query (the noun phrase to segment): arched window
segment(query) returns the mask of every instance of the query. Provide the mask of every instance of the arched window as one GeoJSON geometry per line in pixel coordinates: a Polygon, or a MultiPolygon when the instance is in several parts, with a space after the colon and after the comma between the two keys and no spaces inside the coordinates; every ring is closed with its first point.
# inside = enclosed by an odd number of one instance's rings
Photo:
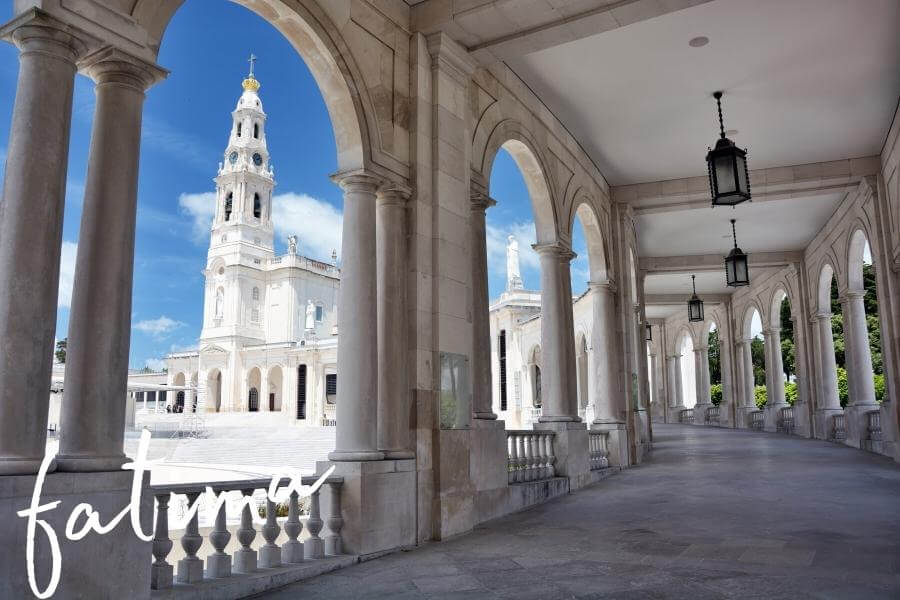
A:
{"type": "Polygon", "coordinates": [[[259,135],[259,127],[258,123],[254,123],[253,128],[253,136],[258,139],[259,135]]]}
{"type": "Polygon", "coordinates": [[[257,219],[261,217],[261,202],[260,197],[258,193],[254,193],[253,212],[253,216],[257,219]]]}
{"type": "Polygon", "coordinates": [[[237,137],[241,137],[242,128],[242,124],[243,123],[239,122],[237,124],[237,137]]]}
{"type": "Polygon", "coordinates": [[[337,374],[331,373],[326,375],[326,403],[330,405],[334,405],[336,401],[337,385],[337,374]]]}
{"type": "Polygon", "coordinates": [[[533,404],[536,409],[542,407],[541,370],[539,366],[535,364],[533,367],[533,383],[534,387],[533,404]]]}
{"type": "Polygon", "coordinates": [[[298,366],[297,409],[297,419],[306,419],[306,393],[307,371],[307,364],[302,364],[298,366]]]}
{"type": "Polygon", "coordinates": [[[259,411],[259,393],[256,387],[252,387],[249,392],[248,403],[248,408],[250,412],[255,412],[259,411]]]}
{"type": "Polygon", "coordinates": [[[260,296],[259,288],[255,286],[252,290],[252,299],[255,300],[259,300],[260,296]]]}
{"type": "Polygon", "coordinates": [[[229,221],[232,212],[233,204],[233,195],[230,191],[226,196],[225,203],[225,221],[229,221]]]}

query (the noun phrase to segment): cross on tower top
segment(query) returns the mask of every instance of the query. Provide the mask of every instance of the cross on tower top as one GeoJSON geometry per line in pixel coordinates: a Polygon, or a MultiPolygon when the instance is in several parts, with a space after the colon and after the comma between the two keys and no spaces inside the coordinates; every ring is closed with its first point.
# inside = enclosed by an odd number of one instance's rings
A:
{"type": "Polygon", "coordinates": [[[253,78],[254,72],[254,68],[255,62],[258,58],[253,54],[251,53],[248,59],[249,64],[250,62],[250,67],[249,76],[253,78]]]}

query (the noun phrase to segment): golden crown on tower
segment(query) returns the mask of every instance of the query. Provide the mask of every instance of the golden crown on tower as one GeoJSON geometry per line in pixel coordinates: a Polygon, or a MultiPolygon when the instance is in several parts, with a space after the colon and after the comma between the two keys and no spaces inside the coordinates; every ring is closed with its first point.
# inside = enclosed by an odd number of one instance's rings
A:
{"type": "Polygon", "coordinates": [[[256,92],[260,87],[260,83],[254,76],[253,70],[257,57],[251,53],[248,61],[250,64],[250,71],[248,76],[242,81],[242,86],[245,91],[251,91],[256,92]]]}

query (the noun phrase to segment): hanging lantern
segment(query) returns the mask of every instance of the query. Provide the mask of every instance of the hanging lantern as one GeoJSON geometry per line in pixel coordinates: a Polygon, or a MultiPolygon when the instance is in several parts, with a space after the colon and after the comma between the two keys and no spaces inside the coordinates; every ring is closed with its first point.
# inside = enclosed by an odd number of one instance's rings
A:
{"type": "Polygon", "coordinates": [[[650,323],[646,323],[645,340],[645,341],[650,342],[652,342],[652,327],[650,323]]]}
{"type": "Polygon", "coordinates": [[[749,286],[749,276],[748,255],[743,252],[738,246],[736,240],[735,223],[735,219],[731,219],[734,243],[734,247],[725,259],[726,277],[727,285],[731,287],[749,286]]]}
{"type": "Polygon", "coordinates": [[[720,138],[717,142],[714,149],[709,149],[706,159],[708,166],[712,203],[713,206],[733,206],[751,198],[746,158],[747,151],[736,146],[730,139],[726,139],[722,116],[721,102],[722,92],[718,91],[713,94],[717,101],[720,129],[720,138]]]}
{"type": "Polygon", "coordinates": [[[700,322],[704,321],[704,312],[703,301],[696,295],[695,275],[692,275],[693,294],[688,302],[689,316],[689,322],[700,322]]]}

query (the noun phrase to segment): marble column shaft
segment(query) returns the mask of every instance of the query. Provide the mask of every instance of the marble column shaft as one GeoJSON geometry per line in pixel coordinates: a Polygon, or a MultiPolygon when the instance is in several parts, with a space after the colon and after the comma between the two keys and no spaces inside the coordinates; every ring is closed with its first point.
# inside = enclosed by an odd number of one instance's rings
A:
{"type": "Polygon", "coordinates": [[[819,332],[818,336],[819,344],[818,352],[821,369],[821,386],[822,396],[820,400],[819,409],[840,409],[840,403],[837,376],[837,369],[831,320],[831,313],[817,313],[814,318],[819,332]]]}
{"type": "Polygon", "coordinates": [[[854,291],[845,292],[843,305],[845,349],[846,362],[851,394],[850,402],[855,405],[870,405],[875,404],[874,374],[873,370],[864,303],[865,291],[854,291]]]}
{"type": "Polygon", "coordinates": [[[123,444],[130,342],[138,173],[143,103],[146,90],[167,74],[159,67],[112,48],[105,48],[84,58],[79,66],[95,80],[96,103],[92,130],[69,324],[65,399],[61,408],[61,433],[57,463],[60,471],[98,471],[117,470],[125,460],[123,444]]]}
{"type": "Polygon", "coordinates": [[[666,356],[667,380],[669,406],[674,409],[678,404],[678,396],[677,381],[678,377],[676,373],[678,368],[677,355],[666,356]]]}
{"type": "Polygon", "coordinates": [[[748,408],[755,408],[755,376],[752,355],[752,344],[751,340],[745,340],[740,343],[742,351],[742,359],[744,382],[744,406],[748,408]]]}
{"type": "Polygon", "coordinates": [[[44,456],[49,412],[49,391],[54,347],[65,191],[74,80],[81,43],[50,18],[33,11],[28,21],[10,23],[0,34],[15,43],[19,49],[19,70],[8,144],[0,210],[0,314],[0,413],[0,475],[36,473],[44,456]]]}
{"type": "Polygon", "coordinates": [[[615,285],[610,281],[604,282],[591,282],[589,285],[592,292],[593,326],[591,334],[595,377],[594,396],[592,400],[594,407],[594,424],[621,422],[619,418],[621,409],[620,404],[618,373],[619,365],[617,358],[615,328],[615,285]]]}
{"type": "Polygon", "coordinates": [[[378,386],[377,439],[378,449],[384,452],[385,458],[411,458],[415,456],[410,447],[409,383],[407,379],[407,362],[406,265],[407,235],[406,230],[406,209],[412,191],[404,187],[390,186],[379,191],[376,199],[377,304],[378,386]]]}
{"type": "Polygon", "coordinates": [[[489,308],[490,304],[488,279],[486,225],[486,210],[497,203],[482,191],[472,190],[471,197],[469,227],[472,252],[472,311],[473,337],[472,366],[473,417],[477,419],[496,419],[497,415],[492,411],[492,391],[490,319],[489,308]]]}
{"type": "Polygon", "coordinates": [[[769,328],[762,333],[764,333],[766,349],[768,350],[769,364],[765,367],[770,374],[767,403],[771,405],[781,405],[786,404],[785,395],[785,385],[780,333],[780,328],[769,328]]]}
{"type": "Polygon", "coordinates": [[[570,320],[567,314],[571,314],[571,290],[566,286],[568,263],[573,254],[569,249],[557,244],[534,246],[540,257],[541,269],[541,333],[543,410],[540,422],[573,421],[577,419],[577,412],[572,413],[572,403],[569,398],[569,383],[575,379],[569,379],[571,369],[567,365],[570,355],[574,356],[574,332],[569,326],[570,320]]]}
{"type": "Polygon", "coordinates": [[[674,355],[675,377],[675,381],[677,402],[676,407],[681,408],[685,407],[684,400],[683,378],[681,362],[683,358],[682,355],[674,355]]]}
{"type": "Polygon", "coordinates": [[[335,461],[382,460],[385,454],[377,450],[378,368],[377,318],[376,197],[379,180],[365,172],[334,176],[344,193],[344,206],[342,236],[342,266],[339,301],[340,329],[340,343],[338,347],[338,372],[341,376],[338,387],[336,414],[337,421],[335,450],[329,454],[329,459],[335,461]]]}

